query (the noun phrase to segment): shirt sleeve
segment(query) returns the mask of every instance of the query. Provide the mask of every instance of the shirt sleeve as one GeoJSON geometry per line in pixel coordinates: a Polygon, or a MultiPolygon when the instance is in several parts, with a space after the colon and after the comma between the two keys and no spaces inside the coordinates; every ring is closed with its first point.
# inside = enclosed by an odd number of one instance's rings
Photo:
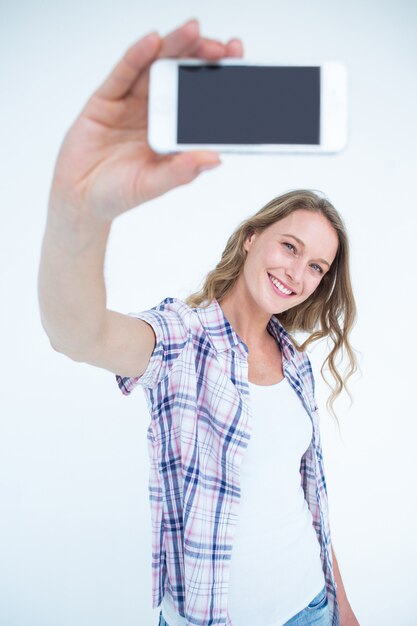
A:
{"type": "Polygon", "coordinates": [[[189,334],[189,317],[192,310],[182,301],[175,298],[166,298],[161,303],[149,310],[137,313],[129,313],[128,315],[143,320],[152,326],[156,337],[156,344],[145,372],[140,377],[122,377],[116,373],[116,381],[123,395],[129,395],[138,384],[144,387],[153,388],[167,376],[174,362],[178,358],[187,342],[189,334]]]}

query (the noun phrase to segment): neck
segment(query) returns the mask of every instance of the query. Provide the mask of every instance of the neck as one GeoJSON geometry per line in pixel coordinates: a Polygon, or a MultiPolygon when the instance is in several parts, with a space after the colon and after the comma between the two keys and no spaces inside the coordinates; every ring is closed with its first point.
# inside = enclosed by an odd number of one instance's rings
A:
{"type": "Polygon", "coordinates": [[[249,294],[241,292],[235,286],[219,303],[222,310],[225,316],[238,336],[245,342],[248,347],[261,348],[272,338],[266,329],[271,316],[271,314],[259,308],[249,294]]]}

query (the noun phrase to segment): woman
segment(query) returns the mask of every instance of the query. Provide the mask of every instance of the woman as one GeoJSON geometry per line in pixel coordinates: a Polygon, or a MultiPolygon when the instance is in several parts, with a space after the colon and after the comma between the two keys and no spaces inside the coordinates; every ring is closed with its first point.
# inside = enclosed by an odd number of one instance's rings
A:
{"type": "Polygon", "coordinates": [[[353,372],[354,361],[347,337],[355,312],[349,281],[347,240],[341,219],[329,202],[310,191],[292,192],[276,199],[241,226],[229,241],[218,267],[208,277],[202,291],[183,301],[169,297],[149,311],[127,316],[107,309],[103,265],[111,222],[120,214],[175,187],[193,180],[201,171],[219,165],[218,155],[205,150],[166,156],[154,154],[147,144],[147,105],[149,66],[156,58],[193,56],[210,60],[243,55],[240,41],[235,39],[225,44],[201,37],[197,21],[191,20],[162,39],[155,32],[135,43],[92,97],[68,132],[57,160],[51,191],[39,273],[39,295],[42,323],[54,349],[77,361],[90,363],[114,372],[122,392],[128,395],[137,383],[144,387],[152,416],[148,434],[151,457],[150,490],[153,533],[153,607],[162,605],[160,624],[262,626],[284,624],[326,624],[348,626],[358,623],[349,605],[331,547],[326,490],[310,360],[286,331],[301,329],[312,331],[319,321],[322,329],[312,337],[331,336],[336,344],[328,363],[341,391],[343,383],[334,366],[334,355],[342,346],[348,349],[353,372]],[[273,408],[278,402],[281,410],[275,415],[273,408]]]}

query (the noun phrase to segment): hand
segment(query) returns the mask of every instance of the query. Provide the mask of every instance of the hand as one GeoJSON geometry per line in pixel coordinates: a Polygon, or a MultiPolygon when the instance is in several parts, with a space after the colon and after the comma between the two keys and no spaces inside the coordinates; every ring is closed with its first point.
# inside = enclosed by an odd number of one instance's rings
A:
{"type": "Polygon", "coordinates": [[[50,197],[50,206],[54,208],[66,206],[75,211],[89,211],[106,221],[110,222],[118,215],[179,185],[185,184],[196,178],[203,167],[214,167],[220,163],[217,153],[212,151],[193,151],[175,154],[161,155],[154,152],[147,142],[147,115],[149,72],[152,62],[161,57],[193,57],[209,60],[219,60],[225,57],[242,57],[243,49],[240,40],[232,39],[226,44],[200,36],[198,20],[191,20],[162,38],[156,33],[151,33],[139,40],[130,47],[107,78],[91,97],[67,133],[60,150],[55,168],[50,197]]]}

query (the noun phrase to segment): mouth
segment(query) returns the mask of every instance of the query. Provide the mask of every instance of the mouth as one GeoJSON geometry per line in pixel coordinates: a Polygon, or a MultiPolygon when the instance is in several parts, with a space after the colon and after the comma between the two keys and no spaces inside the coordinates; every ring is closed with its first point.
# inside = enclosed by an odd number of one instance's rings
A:
{"type": "Polygon", "coordinates": [[[289,297],[297,294],[280,281],[274,276],[268,273],[268,276],[271,283],[273,287],[275,292],[277,292],[280,296],[285,297],[289,297]]]}

